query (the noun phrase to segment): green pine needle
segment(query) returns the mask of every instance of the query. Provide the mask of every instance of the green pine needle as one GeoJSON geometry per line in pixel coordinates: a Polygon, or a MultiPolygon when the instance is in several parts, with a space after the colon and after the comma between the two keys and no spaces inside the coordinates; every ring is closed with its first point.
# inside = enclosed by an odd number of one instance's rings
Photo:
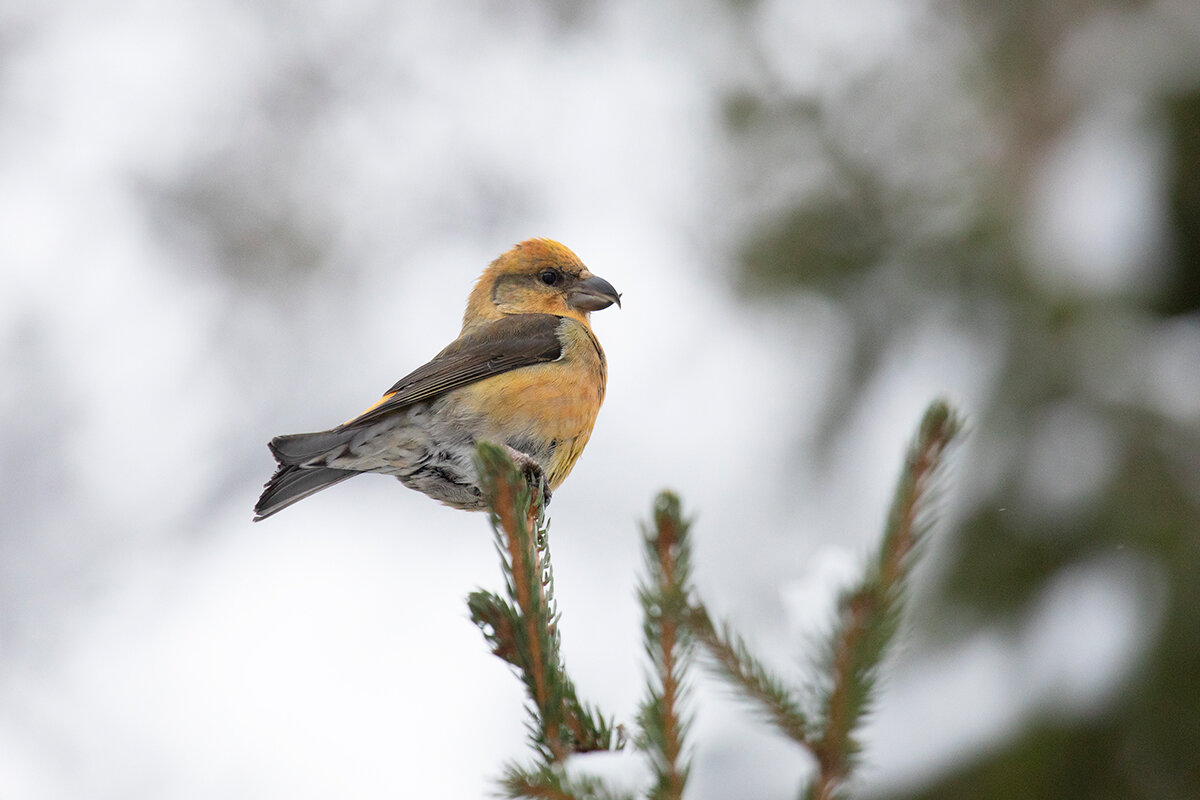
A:
{"type": "MultiPolygon", "coordinates": [[[[691,556],[687,522],[682,516],[678,498],[664,491],[655,501],[652,526],[644,529],[647,578],[637,587],[644,614],[644,645],[650,665],[645,699],[639,708],[637,745],[649,756],[656,780],[648,796],[654,800],[680,800],[691,768],[685,742],[690,720],[681,710],[688,696],[688,671],[694,642],[702,644],[712,668],[751,701],[777,729],[817,757],[818,773],[802,795],[810,800],[834,800],[842,796],[859,748],[854,736],[875,696],[880,666],[899,628],[911,569],[930,524],[929,508],[945,453],[962,426],[947,404],[937,401],[927,411],[901,473],[881,545],[858,584],[842,595],[823,663],[807,687],[794,690],[770,672],[728,625],[715,625],[691,584],[691,556]],[[799,698],[817,698],[808,714],[799,698]]],[[[471,617],[482,630],[493,653],[515,667],[528,691],[528,730],[540,763],[529,770],[508,764],[499,785],[505,797],[568,800],[632,800],[593,778],[568,779],[562,763],[570,753],[623,747],[624,731],[579,700],[563,667],[548,536],[540,487],[531,487],[502,448],[480,444],[477,463],[505,579],[506,597],[482,590],[467,598],[471,617]]]]}
{"type": "Polygon", "coordinates": [[[875,698],[879,667],[899,628],[911,570],[930,523],[928,508],[945,452],[962,427],[957,417],[943,401],[931,404],[909,449],[897,487],[881,545],[861,582],[841,597],[836,624],[828,645],[825,663],[827,681],[822,696],[823,717],[820,734],[811,745],[819,766],[818,775],[808,793],[817,800],[835,798],[853,766],[860,748],[853,735],[875,698]]]}
{"type": "Polygon", "coordinates": [[[781,679],[771,673],[762,662],[753,656],[743,639],[724,622],[719,628],[715,626],[703,605],[697,605],[692,611],[690,625],[699,641],[703,644],[709,656],[709,664],[713,671],[730,681],[763,715],[772,724],[786,736],[805,747],[810,745],[809,723],[799,700],[781,679]]]}
{"type": "Polygon", "coordinates": [[[687,536],[689,524],[682,516],[680,502],[675,495],[663,491],[655,501],[653,526],[644,530],[646,578],[639,587],[638,594],[644,613],[643,633],[645,649],[651,663],[646,698],[640,706],[638,721],[640,729],[639,746],[649,755],[656,779],[650,794],[651,800],[678,800],[681,796],[690,771],[685,742],[690,721],[681,711],[688,695],[686,672],[691,650],[691,635],[687,624],[690,614],[691,581],[690,544],[687,536]]]}
{"type": "Polygon", "coordinates": [[[484,495],[488,501],[496,548],[500,559],[507,599],[486,591],[476,591],[467,598],[471,618],[481,630],[493,653],[514,667],[524,683],[528,699],[530,741],[544,765],[562,762],[570,753],[621,748],[624,739],[614,722],[580,702],[561,660],[559,624],[549,546],[549,534],[540,487],[531,487],[523,474],[518,471],[503,448],[481,442],[477,449],[477,466],[484,495]]]}
{"type": "Polygon", "coordinates": [[[533,769],[525,769],[509,763],[505,768],[500,784],[502,796],[509,798],[537,798],[547,800],[633,800],[633,796],[623,792],[616,792],[605,786],[602,780],[591,776],[570,777],[565,775],[561,767],[543,766],[533,769]]]}

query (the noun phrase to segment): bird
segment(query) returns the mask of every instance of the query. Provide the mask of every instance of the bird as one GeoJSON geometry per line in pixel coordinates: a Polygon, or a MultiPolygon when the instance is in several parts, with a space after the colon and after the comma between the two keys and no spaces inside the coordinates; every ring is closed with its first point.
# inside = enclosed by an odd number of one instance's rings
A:
{"type": "Polygon", "coordinates": [[[356,417],[326,431],[276,436],[268,446],[278,465],[256,505],[254,520],[258,522],[317,492],[365,472],[382,473],[452,508],[482,511],[486,506],[473,459],[478,441],[502,445],[534,486],[541,486],[546,502],[567,477],[588,442],[606,393],[607,359],[590,323],[590,312],[621,304],[621,296],[608,281],[591,273],[575,253],[556,240],[536,238],[521,242],[494,260],[483,272],[469,295],[459,336],[432,359],[396,382],[380,399],[356,417]]]}

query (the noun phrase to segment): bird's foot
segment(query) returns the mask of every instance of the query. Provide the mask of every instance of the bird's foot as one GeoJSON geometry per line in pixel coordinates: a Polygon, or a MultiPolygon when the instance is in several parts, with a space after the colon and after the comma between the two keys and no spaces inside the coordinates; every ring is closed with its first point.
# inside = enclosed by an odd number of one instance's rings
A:
{"type": "Polygon", "coordinates": [[[528,454],[506,445],[506,449],[515,466],[521,471],[532,490],[541,490],[543,501],[543,506],[548,506],[551,500],[552,492],[541,466],[528,454]]]}

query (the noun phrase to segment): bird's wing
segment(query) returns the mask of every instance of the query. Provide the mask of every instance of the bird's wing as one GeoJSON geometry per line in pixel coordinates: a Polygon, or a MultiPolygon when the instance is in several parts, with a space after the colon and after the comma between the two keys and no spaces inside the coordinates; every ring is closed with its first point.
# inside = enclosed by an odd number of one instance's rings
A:
{"type": "Polygon", "coordinates": [[[524,366],[554,361],[562,355],[562,345],[557,333],[563,318],[548,314],[523,314],[508,316],[490,323],[456,340],[430,361],[399,380],[374,406],[341,427],[354,426],[375,421],[389,413],[471,383],[524,366]]]}

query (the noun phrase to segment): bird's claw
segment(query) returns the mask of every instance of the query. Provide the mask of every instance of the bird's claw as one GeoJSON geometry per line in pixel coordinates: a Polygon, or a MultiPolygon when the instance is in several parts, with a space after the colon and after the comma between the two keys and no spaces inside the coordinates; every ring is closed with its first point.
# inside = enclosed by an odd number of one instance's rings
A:
{"type": "Polygon", "coordinates": [[[548,506],[551,500],[552,492],[543,470],[538,462],[526,453],[506,445],[507,450],[515,465],[522,473],[531,489],[536,490],[540,488],[543,499],[543,506],[548,506]]]}

